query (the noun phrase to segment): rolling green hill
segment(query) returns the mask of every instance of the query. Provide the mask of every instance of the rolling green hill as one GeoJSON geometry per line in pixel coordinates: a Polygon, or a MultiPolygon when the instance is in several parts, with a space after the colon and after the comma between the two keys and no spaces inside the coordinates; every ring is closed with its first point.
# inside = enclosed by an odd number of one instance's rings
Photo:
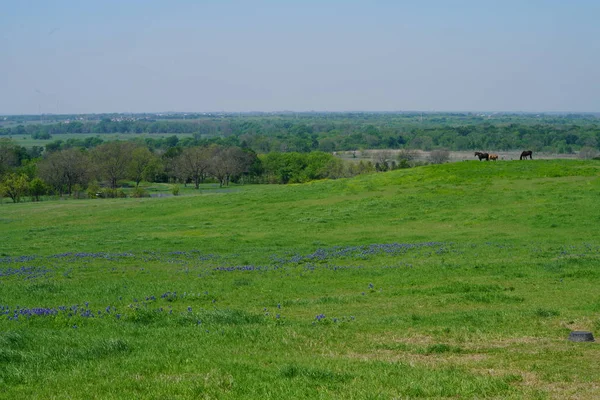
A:
{"type": "Polygon", "coordinates": [[[233,186],[226,192],[165,198],[48,201],[39,203],[0,204],[0,385],[6,398],[357,398],[598,398],[600,348],[595,343],[574,343],[566,340],[571,330],[585,330],[600,335],[600,240],[596,230],[600,223],[600,161],[535,160],[480,163],[469,161],[299,185],[233,186]]]}
{"type": "Polygon", "coordinates": [[[598,203],[600,163],[566,160],[540,160],[535,162],[453,163],[331,181],[319,181],[304,185],[274,186],[236,186],[229,192],[172,198],[45,202],[2,206],[3,225],[7,238],[0,245],[0,252],[7,255],[44,254],[73,251],[198,250],[209,252],[241,252],[259,255],[269,251],[290,248],[310,250],[317,246],[352,245],[385,242],[410,242],[426,240],[457,241],[506,240],[517,243],[534,235],[537,239],[557,243],[587,240],[600,219],[600,214],[592,212],[598,203]]]}

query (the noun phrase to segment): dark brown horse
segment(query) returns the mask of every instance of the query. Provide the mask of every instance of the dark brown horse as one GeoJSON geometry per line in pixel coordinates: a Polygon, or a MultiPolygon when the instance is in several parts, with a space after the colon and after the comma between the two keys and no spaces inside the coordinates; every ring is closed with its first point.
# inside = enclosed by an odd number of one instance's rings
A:
{"type": "Polygon", "coordinates": [[[479,158],[480,161],[484,159],[489,161],[489,154],[487,153],[479,152],[475,152],[474,155],[479,158]]]}
{"type": "Polygon", "coordinates": [[[527,159],[525,158],[530,157],[531,160],[532,158],[532,151],[530,150],[526,150],[528,151],[523,151],[520,156],[520,160],[527,159]]]}

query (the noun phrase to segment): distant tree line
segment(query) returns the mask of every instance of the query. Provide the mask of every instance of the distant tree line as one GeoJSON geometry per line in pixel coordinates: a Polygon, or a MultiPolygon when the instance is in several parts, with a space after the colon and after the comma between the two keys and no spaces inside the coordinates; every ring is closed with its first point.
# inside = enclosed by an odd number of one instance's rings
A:
{"type": "Polygon", "coordinates": [[[115,141],[103,143],[90,149],[83,147],[71,147],[52,150],[33,158],[10,140],[0,138],[0,196],[10,197],[15,202],[19,202],[25,195],[36,201],[46,194],[65,195],[79,197],[117,197],[125,195],[119,186],[126,181],[134,185],[133,195],[141,197],[147,195],[139,186],[142,181],[176,183],[193,185],[197,190],[203,182],[217,182],[221,187],[233,183],[299,183],[317,179],[346,177],[373,171],[375,167],[369,162],[355,163],[341,160],[329,153],[320,152],[304,153],[273,153],[258,155],[251,149],[213,144],[185,147],[175,146],[163,151],[155,151],[142,144],[129,141],[115,141]]]}
{"type": "Polygon", "coordinates": [[[48,146],[56,148],[84,146],[90,148],[103,142],[102,134],[110,133],[129,134],[155,134],[172,135],[167,138],[143,138],[145,145],[153,149],[165,149],[176,146],[189,147],[210,144],[233,146],[250,149],[257,153],[282,152],[293,152],[306,153],[313,151],[331,152],[364,149],[398,149],[405,148],[425,150],[443,149],[459,151],[464,150],[512,150],[525,149],[561,153],[570,153],[585,148],[600,149],[600,117],[587,115],[555,116],[513,115],[489,118],[468,114],[429,114],[424,117],[416,114],[395,114],[391,113],[369,114],[322,114],[304,114],[299,117],[288,115],[225,116],[200,118],[191,120],[171,119],[156,120],[149,118],[140,119],[104,118],[98,121],[76,121],[47,124],[25,124],[0,128],[0,136],[28,135],[39,139],[51,137],[56,134],[86,134],[86,138],[55,142],[48,146]],[[189,134],[184,138],[177,138],[177,134],[189,134]]]}

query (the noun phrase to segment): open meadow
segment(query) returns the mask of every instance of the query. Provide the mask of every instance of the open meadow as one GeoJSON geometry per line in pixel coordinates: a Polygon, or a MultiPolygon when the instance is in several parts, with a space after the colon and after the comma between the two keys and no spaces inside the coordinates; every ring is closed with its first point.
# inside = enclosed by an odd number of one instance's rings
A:
{"type": "Polygon", "coordinates": [[[232,185],[229,190],[162,198],[70,200],[0,204],[0,398],[143,399],[280,399],[303,398],[373,399],[412,398],[587,399],[600,398],[600,348],[597,343],[576,343],[566,340],[572,330],[591,331],[600,338],[600,161],[536,160],[521,161],[457,162],[299,185],[232,185]]]}

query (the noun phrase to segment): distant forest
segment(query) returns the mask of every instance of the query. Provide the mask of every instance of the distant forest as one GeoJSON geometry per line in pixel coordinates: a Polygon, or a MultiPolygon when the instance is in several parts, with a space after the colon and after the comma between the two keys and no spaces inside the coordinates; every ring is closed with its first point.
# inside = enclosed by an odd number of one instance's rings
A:
{"type": "Polygon", "coordinates": [[[600,149],[600,116],[595,114],[540,114],[406,113],[251,113],[247,114],[120,114],[81,116],[77,115],[49,116],[6,116],[0,127],[0,136],[29,135],[34,138],[49,140],[60,134],[83,134],[82,139],[56,140],[45,147],[50,151],[72,147],[94,147],[104,142],[101,135],[108,133],[131,134],[163,134],[171,137],[159,138],[133,136],[151,149],[162,149],[210,145],[235,146],[263,154],[274,152],[293,152],[306,153],[314,151],[330,152],[369,149],[409,149],[430,150],[441,149],[457,151],[466,150],[494,150],[501,151],[527,149],[537,152],[572,153],[585,148],[600,149]],[[181,139],[176,134],[189,134],[181,139]]]}
{"type": "Polygon", "coordinates": [[[327,178],[332,179],[423,165],[415,159],[416,150],[430,151],[427,163],[442,163],[448,160],[450,150],[504,150],[527,149],[537,152],[570,153],[575,152],[588,158],[594,157],[600,148],[600,117],[593,115],[500,115],[381,113],[303,113],[299,114],[140,115],[66,116],[46,116],[44,123],[31,116],[0,117],[0,197],[9,197],[15,203],[26,197],[35,201],[47,195],[90,197],[148,196],[139,182],[164,182],[174,184],[194,185],[197,190],[202,182],[215,182],[224,187],[231,183],[298,183],[327,178]],[[336,157],[335,152],[379,148],[371,160],[346,160],[336,157]],[[44,140],[45,146],[23,147],[16,142],[20,135],[44,140]],[[121,185],[134,185],[135,189],[127,195],[121,185]],[[116,133],[131,140],[113,140],[116,133]],[[401,149],[393,153],[387,149],[401,149]]]}

